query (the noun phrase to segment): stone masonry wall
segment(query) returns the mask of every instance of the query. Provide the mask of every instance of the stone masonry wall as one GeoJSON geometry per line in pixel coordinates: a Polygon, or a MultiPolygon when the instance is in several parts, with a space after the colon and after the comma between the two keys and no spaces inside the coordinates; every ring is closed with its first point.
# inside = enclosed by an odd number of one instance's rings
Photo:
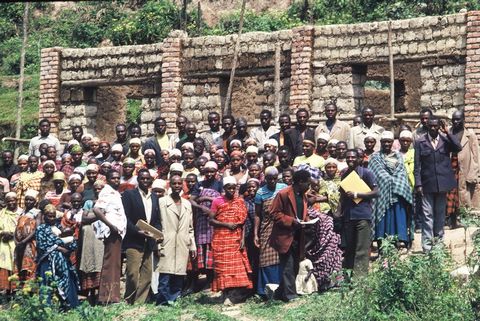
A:
{"type": "MultiPolygon", "coordinates": [[[[153,134],[153,120],[160,115],[167,119],[170,132],[174,129],[174,119],[182,112],[201,127],[206,123],[206,116],[211,110],[221,111],[225,100],[237,35],[189,38],[184,32],[174,31],[161,43],[150,45],[82,49],[50,48],[42,50],[40,115],[51,119],[55,126],[61,126],[60,137],[67,137],[68,128],[75,123],[87,126],[90,131],[95,132],[99,113],[104,109],[98,101],[97,93],[105,86],[116,86],[153,84],[156,94],[145,96],[142,103],[141,126],[145,135],[153,134]]],[[[367,103],[379,104],[376,108],[383,113],[385,109],[385,94],[365,91],[365,83],[369,78],[389,82],[388,61],[388,22],[374,22],[351,25],[307,26],[272,33],[258,32],[242,34],[240,38],[240,51],[234,84],[232,106],[235,116],[243,115],[255,120],[255,115],[263,108],[274,108],[275,99],[273,85],[276,58],[280,57],[281,109],[293,115],[298,108],[308,108],[312,114],[312,125],[323,117],[323,106],[333,98],[337,99],[341,117],[355,114],[367,103]]],[[[480,136],[480,126],[476,124],[480,112],[480,38],[480,12],[470,12],[437,17],[425,17],[391,22],[392,50],[394,56],[395,80],[404,93],[398,97],[399,111],[401,106],[411,115],[423,107],[429,107],[441,114],[465,107],[468,126],[475,128],[480,136]]],[[[111,109],[124,113],[121,101],[111,109]]]]}

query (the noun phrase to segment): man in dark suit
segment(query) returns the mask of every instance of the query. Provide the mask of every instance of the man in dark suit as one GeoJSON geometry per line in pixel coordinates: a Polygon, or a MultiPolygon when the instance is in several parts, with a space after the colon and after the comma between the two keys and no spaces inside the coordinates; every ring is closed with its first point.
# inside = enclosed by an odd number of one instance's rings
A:
{"type": "Polygon", "coordinates": [[[315,131],[307,126],[308,121],[310,116],[308,111],[304,108],[300,108],[296,113],[296,117],[297,123],[295,127],[290,129],[286,131],[286,135],[285,144],[289,149],[291,151],[292,159],[295,159],[295,157],[303,155],[303,140],[306,139],[313,141],[315,141],[315,131]]]}
{"type": "Polygon", "coordinates": [[[415,143],[415,160],[414,165],[415,187],[417,194],[422,197],[422,207],[423,211],[422,220],[422,247],[425,252],[430,251],[432,246],[432,240],[435,236],[443,240],[446,208],[446,193],[456,186],[456,180],[451,166],[450,153],[461,151],[462,147],[456,137],[448,132],[444,122],[432,115],[428,121],[428,132],[418,137],[415,143]]]}
{"type": "Polygon", "coordinates": [[[143,154],[147,149],[152,149],[155,151],[156,165],[159,166],[163,163],[163,159],[161,155],[161,150],[164,149],[169,150],[169,139],[166,133],[167,125],[166,121],[163,117],[159,117],[154,120],[155,135],[147,139],[142,149],[143,154]]]}
{"type": "Polygon", "coordinates": [[[298,273],[298,266],[300,259],[304,257],[305,237],[301,221],[308,221],[306,191],[309,189],[311,176],[309,172],[305,170],[298,170],[293,175],[293,185],[280,190],[272,202],[270,212],[273,217],[274,223],[270,239],[270,245],[279,252],[281,273],[280,280],[280,285],[275,294],[282,300],[287,302],[297,298],[295,280],[298,273]]]}
{"type": "Polygon", "coordinates": [[[152,235],[145,231],[139,230],[136,226],[138,220],[142,219],[154,227],[160,230],[161,228],[160,214],[157,196],[150,191],[153,180],[148,169],[140,169],[138,173],[138,187],[134,189],[125,191],[122,196],[122,201],[127,219],[127,232],[123,242],[123,246],[126,251],[126,258],[127,262],[126,271],[126,283],[125,298],[128,303],[144,303],[148,295],[150,287],[152,275],[152,253],[156,248],[156,242],[152,235]]]}

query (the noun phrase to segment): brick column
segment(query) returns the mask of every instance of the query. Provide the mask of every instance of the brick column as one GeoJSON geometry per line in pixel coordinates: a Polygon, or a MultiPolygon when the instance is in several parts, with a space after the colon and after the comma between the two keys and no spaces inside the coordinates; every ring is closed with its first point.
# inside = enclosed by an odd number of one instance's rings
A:
{"type": "Polygon", "coordinates": [[[50,120],[52,126],[51,128],[51,132],[58,135],[59,115],[60,93],[61,52],[62,48],[58,47],[54,47],[52,48],[45,48],[41,50],[41,56],[40,79],[39,119],[46,118],[50,120]]]}
{"type": "Polygon", "coordinates": [[[312,62],[314,27],[310,26],[305,26],[301,27],[293,28],[291,55],[291,70],[290,93],[290,103],[289,108],[291,113],[295,113],[298,108],[307,108],[309,111],[311,107],[311,93],[313,80],[312,69],[312,62]]]}
{"type": "Polygon", "coordinates": [[[163,55],[161,71],[162,82],[161,89],[161,97],[160,101],[161,107],[160,115],[166,119],[168,125],[167,130],[169,133],[175,131],[175,123],[179,110],[182,98],[182,88],[183,84],[182,79],[182,54],[183,40],[187,33],[180,31],[173,31],[163,42],[163,55]]]}
{"type": "Polygon", "coordinates": [[[464,108],[466,120],[466,126],[474,130],[480,139],[480,58],[480,11],[470,11],[467,15],[466,65],[465,76],[465,106],[464,108]]]}

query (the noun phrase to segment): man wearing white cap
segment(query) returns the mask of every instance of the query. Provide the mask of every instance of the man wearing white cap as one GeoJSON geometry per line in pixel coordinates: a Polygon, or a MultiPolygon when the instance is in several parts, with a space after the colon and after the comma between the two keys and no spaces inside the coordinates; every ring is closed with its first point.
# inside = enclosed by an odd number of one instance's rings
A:
{"type": "Polygon", "coordinates": [[[333,100],[325,105],[324,112],[327,119],[325,123],[321,122],[319,124],[315,130],[315,139],[317,140],[320,134],[324,133],[329,135],[330,139],[333,138],[338,140],[347,142],[350,137],[350,125],[347,123],[336,119],[338,109],[336,104],[333,100]]]}
{"type": "Polygon", "coordinates": [[[310,139],[304,139],[303,142],[303,155],[299,156],[296,157],[294,161],[293,166],[298,166],[301,164],[307,164],[311,166],[319,169],[322,170],[324,165],[324,160],[321,156],[314,154],[315,148],[315,143],[310,139]]]}

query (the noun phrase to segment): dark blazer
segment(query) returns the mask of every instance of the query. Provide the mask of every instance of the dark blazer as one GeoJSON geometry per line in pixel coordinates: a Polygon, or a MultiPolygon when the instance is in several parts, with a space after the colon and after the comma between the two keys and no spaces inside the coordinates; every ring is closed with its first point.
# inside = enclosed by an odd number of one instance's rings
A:
{"type": "Polygon", "coordinates": [[[450,155],[453,152],[459,152],[462,148],[456,137],[450,134],[444,135],[439,133],[439,139],[437,149],[434,149],[428,136],[428,134],[424,134],[418,137],[414,144],[415,152],[414,169],[415,187],[421,186],[424,192],[430,193],[443,192],[447,192],[456,187],[457,183],[452,169],[450,155]]]}
{"type": "MultiPolygon", "coordinates": [[[[270,245],[281,254],[287,253],[294,239],[294,236],[297,229],[293,224],[296,219],[297,207],[293,187],[289,186],[279,191],[273,201],[270,208],[270,212],[273,218],[274,222],[270,238],[270,245]]],[[[304,221],[308,221],[307,209],[308,207],[306,196],[303,197],[304,208],[302,216],[304,221]]]]}
{"type": "Polygon", "coordinates": [[[152,149],[155,151],[156,165],[158,166],[163,165],[163,159],[161,155],[161,148],[159,144],[158,143],[156,136],[152,136],[146,140],[143,146],[142,150],[143,154],[147,149],[152,149]]]}
{"type": "MultiPolygon", "coordinates": [[[[122,201],[127,219],[127,232],[122,245],[123,249],[133,248],[142,251],[144,250],[145,242],[148,242],[148,249],[154,250],[156,247],[155,241],[151,239],[148,239],[138,233],[138,229],[136,226],[137,221],[140,219],[146,220],[145,208],[138,188],[125,191],[122,195],[122,201]]],[[[159,209],[158,198],[154,193],[151,197],[152,205],[152,210],[150,224],[156,228],[161,229],[160,211],[159,209]]]]}
{"type": "Polygon", "coordinates": [[[289,149],[292,155],[292,159],[295,159],[295,157],[303,155],[303,139],[310,139],[311,141],[315,142],[315,132],[312,128],[308,127],[305,131],[304,138],[303,138],[299,129],[296,126],[295,128],[291,128],[286,131],[285,144],[289,149]]]}

